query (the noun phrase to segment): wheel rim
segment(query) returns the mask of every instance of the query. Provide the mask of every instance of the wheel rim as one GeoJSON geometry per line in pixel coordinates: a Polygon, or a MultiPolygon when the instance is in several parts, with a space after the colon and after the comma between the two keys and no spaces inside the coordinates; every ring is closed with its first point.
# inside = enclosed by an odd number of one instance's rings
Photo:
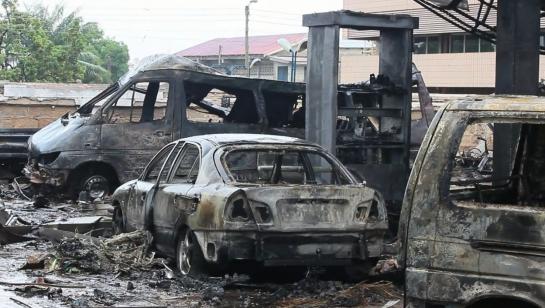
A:
{"type": "Polygon", "coordinates": [[[83,186],[85,190],[89,193],[89,196],[93,199],[101,198],[108,194],[109,190],[109,183],[107,179],[103,176],[99,175],[95,175],[90,177],[86,180],[86,181],[83,186]]]}
{"type": "Polygon", "coordinates": [[[184,237],[180,243],[179,256],[178,260],[180,272],[184,275],[188,275],[190,273],[191,267],[192,252],[193,244],[190,233],[190,231],[186,231],[184,237]]]}

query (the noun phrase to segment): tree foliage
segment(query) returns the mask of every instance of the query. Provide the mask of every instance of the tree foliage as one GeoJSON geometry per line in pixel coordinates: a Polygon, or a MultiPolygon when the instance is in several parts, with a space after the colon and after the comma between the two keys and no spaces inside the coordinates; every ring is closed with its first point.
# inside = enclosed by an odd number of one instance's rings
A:
{"type": "Polygon", "coordinates": [[[2,0],[0,16],[0,79],[15,81],[38,82],[75,82],[80,81],[86,83],[109,83],[117,79],[128,70],[128,48],[124,43],[105,37],[103,32],[96,23],[85,22],[74,12],[66,14],[63,6],[57,6],[51,9],[43,6],[34,7],[25,11],[19,10],[17,6],[17,0],[2,0]]]}

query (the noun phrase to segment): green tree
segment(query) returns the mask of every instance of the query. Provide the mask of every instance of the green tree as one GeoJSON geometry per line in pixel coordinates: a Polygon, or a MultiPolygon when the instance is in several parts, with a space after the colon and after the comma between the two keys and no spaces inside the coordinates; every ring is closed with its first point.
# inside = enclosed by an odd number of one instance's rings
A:
{"type": "Polygon", "coordinates": [[[71,82],[81,81],[91,83],[109,83],[116,79],[126,71],[129,58],[127,45],[104,37],[103,31],[94,23],[86,23],[74,12],[65,15],[63,6],[57,6],[52,9],[42,6],[35,7],[26,12],[18,11],[16,0],[2,0],[3,11],[0,15],[0,78],[16,81],[71,82]]]}

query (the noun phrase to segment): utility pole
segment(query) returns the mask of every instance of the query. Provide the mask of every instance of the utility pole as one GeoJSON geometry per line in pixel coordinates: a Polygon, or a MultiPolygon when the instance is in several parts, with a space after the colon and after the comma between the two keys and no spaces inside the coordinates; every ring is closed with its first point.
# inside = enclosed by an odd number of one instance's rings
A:
{"type": "Polygon", "coordinates": [[[251,3],[255,3],[258,1],[256,0],[250,0],[248,4],[245,7],[245,67],[247,70],[247,76],[250,77],[250,66],[249,47],[249,25],[250,5],[251,3]]]}

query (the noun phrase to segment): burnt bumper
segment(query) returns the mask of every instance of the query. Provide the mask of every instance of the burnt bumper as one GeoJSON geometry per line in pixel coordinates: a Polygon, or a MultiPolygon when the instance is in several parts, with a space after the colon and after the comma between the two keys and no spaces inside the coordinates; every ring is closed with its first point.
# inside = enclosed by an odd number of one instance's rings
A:
{"type": "Polygon", "coordinates": [[[266,266],[296,266],[300,265],[311,266],[327,266],[346,265],[380,256],[382,244],[382,231],[373,235],[369,233],[331,232],[309,233],[281,232],[269,232],[265,233],[257,232],[195,232],[203,250],[205,256],[210,262],[221,263],[236,261],[256,261],[266,266]]]}
{"type": "Polygon", "coordinates": [[[61,187],[65,185],[69,172],[68,170],[64,170],[50,169],[45,167],[38,164],[27,164],[23,170],[24,175],[29,179],[31,183],[36,184],[42,184],[51,185],[57,187],[61,187]]]}

